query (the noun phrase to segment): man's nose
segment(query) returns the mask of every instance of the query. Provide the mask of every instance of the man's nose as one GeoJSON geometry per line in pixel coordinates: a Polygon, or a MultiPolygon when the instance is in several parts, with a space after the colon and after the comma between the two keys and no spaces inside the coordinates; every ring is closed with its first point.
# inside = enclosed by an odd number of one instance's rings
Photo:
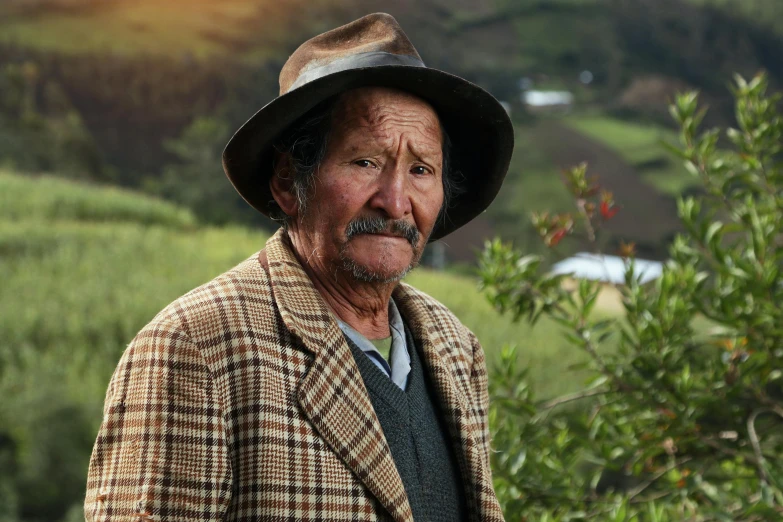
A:
{"type": "Polygon", "coordinates": [[[370,201],[371,208],[384,211],[387,216],[392,219],[400,219],[411,213],[412,209],[409,194],[408,180],[406,173],[406,167],[394,165],[386,167],[379,178],[379,186],[370,201]]]}

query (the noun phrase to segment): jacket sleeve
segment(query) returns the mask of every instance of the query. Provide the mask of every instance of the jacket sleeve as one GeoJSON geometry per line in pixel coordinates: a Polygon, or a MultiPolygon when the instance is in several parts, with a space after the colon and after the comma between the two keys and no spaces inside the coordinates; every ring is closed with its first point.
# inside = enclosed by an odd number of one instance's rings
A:
{"type": "Polygon", "coordinates": [[[474,405],[474,409],[478,423],[476,430],[482,449],[487,467],[485,469],[490,470],[490,435],[488,419],[489,405],[488,382],[488,374],[486,366],[484,351],[478,339],[473,333],[469,331],[469,337],[471,342],[473,354],[473,362],[470,381],[475,399],[474,405]]]}
{"type": "Polygon", "coordinates": [[[137,335],[124,354],[111,380],[105,401],[103,419],[90,461],[85,506],[86,521],[124,521],[141,522],[165,520],[221,520],[231,497],[231,473],[223,419],[217,391],[203,356],[178,326],[164,321],[151,323],[137,335]]]}

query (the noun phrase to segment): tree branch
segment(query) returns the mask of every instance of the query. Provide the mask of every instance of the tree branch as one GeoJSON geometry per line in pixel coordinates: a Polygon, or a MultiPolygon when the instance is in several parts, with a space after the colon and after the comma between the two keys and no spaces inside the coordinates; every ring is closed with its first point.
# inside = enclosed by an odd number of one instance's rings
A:
{"type": "Polygon", "coordinates": [[[748,436],[756,458],[756,463],[761,482],[765,485],[769,487],[770,481],[765,464],[765,458],[762,453],[760,442],[755,427],[756,418],[763,413],[776,413],[768,409],[755,409],[748,418],[747,423],[748,436]]]}
{"type": "Polygon", "coordinates": [[[548,410],[566,403],[590,397],[602,395],[609,393],[608,390],[593,389],[569,394],[540,403],[536,407],[543,410],[548,410]]]}
{"type": "Polygon", "coordinates": [[[628,495],[629,501],[633,501],[633,499],[668,472],[679,467],[683,464],[691,461],[694,457],[683,457],[682,459],[676,460],[661,470],[655,473],[651,478],[634,488],[630,490],[628,495]]]}

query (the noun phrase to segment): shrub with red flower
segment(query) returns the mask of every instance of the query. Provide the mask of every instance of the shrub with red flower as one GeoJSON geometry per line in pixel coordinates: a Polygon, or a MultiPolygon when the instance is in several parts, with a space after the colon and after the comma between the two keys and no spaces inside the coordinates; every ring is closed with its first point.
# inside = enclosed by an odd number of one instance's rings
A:
{"type": "MultiPolygon", "coordinates": [[[[697,94],[680,95],[671,111],[681,128],[682,146],[672,148],[704,185],[704,196],[680,198],[678,209],[684,232],[673,240],[661,277],[644,285],[638,272],[633,243],[621,243],[619,250],[627,269],[624,284],[615,285],[622,297],[622,314],[597,309],[603,284],[582,278],[575,287],[563,284],[567,276],[548,273],[540,256],[525,255],[496,240],[488,244],[481,258],[483,285],[495,309],[534,324],[543,316],[564,328],[564,339],[584,354],[590,378],[583,390],[556,398],[537,399],[513,347],[504,347],[490,373],[493,482],[507,520],[696,521],[731,521],[754,522],[783,520],[783,283],[783,118],[778,110],[781,95],[766,96],[767,80],[762,74],[749,82],[737,77],[735,89],[738,128],[725,133],[734,149],[718,149],[719,131],[697,132],[704,112],[697,110],[697,94]]],[[[594,242],[597,229],[620,211],[611,192],[602,191],[594,177],[588,180],[584,164],[564,174],[566,185],[574,197],[576,211],[572,214],[535,213],[532,224],[546,245],[552,248],[581,230],[594,242]]]]}

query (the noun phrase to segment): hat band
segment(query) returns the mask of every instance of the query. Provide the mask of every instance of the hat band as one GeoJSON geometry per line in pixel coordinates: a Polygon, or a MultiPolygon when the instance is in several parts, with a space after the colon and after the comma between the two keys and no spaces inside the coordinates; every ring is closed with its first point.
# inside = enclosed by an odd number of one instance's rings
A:
{"type": "Polygon", "coordinates": [[[291,86],[287,92],[291,91],[314,80],[336,73],[348,70],[384,66],[401,66],[426,67],[424,63],[419,58],[409,55],[402,55],[383,52],[366,52],[352,55],[334,60],[325,65],[312,68],[302,72],[297,79],[291,86]]]}

